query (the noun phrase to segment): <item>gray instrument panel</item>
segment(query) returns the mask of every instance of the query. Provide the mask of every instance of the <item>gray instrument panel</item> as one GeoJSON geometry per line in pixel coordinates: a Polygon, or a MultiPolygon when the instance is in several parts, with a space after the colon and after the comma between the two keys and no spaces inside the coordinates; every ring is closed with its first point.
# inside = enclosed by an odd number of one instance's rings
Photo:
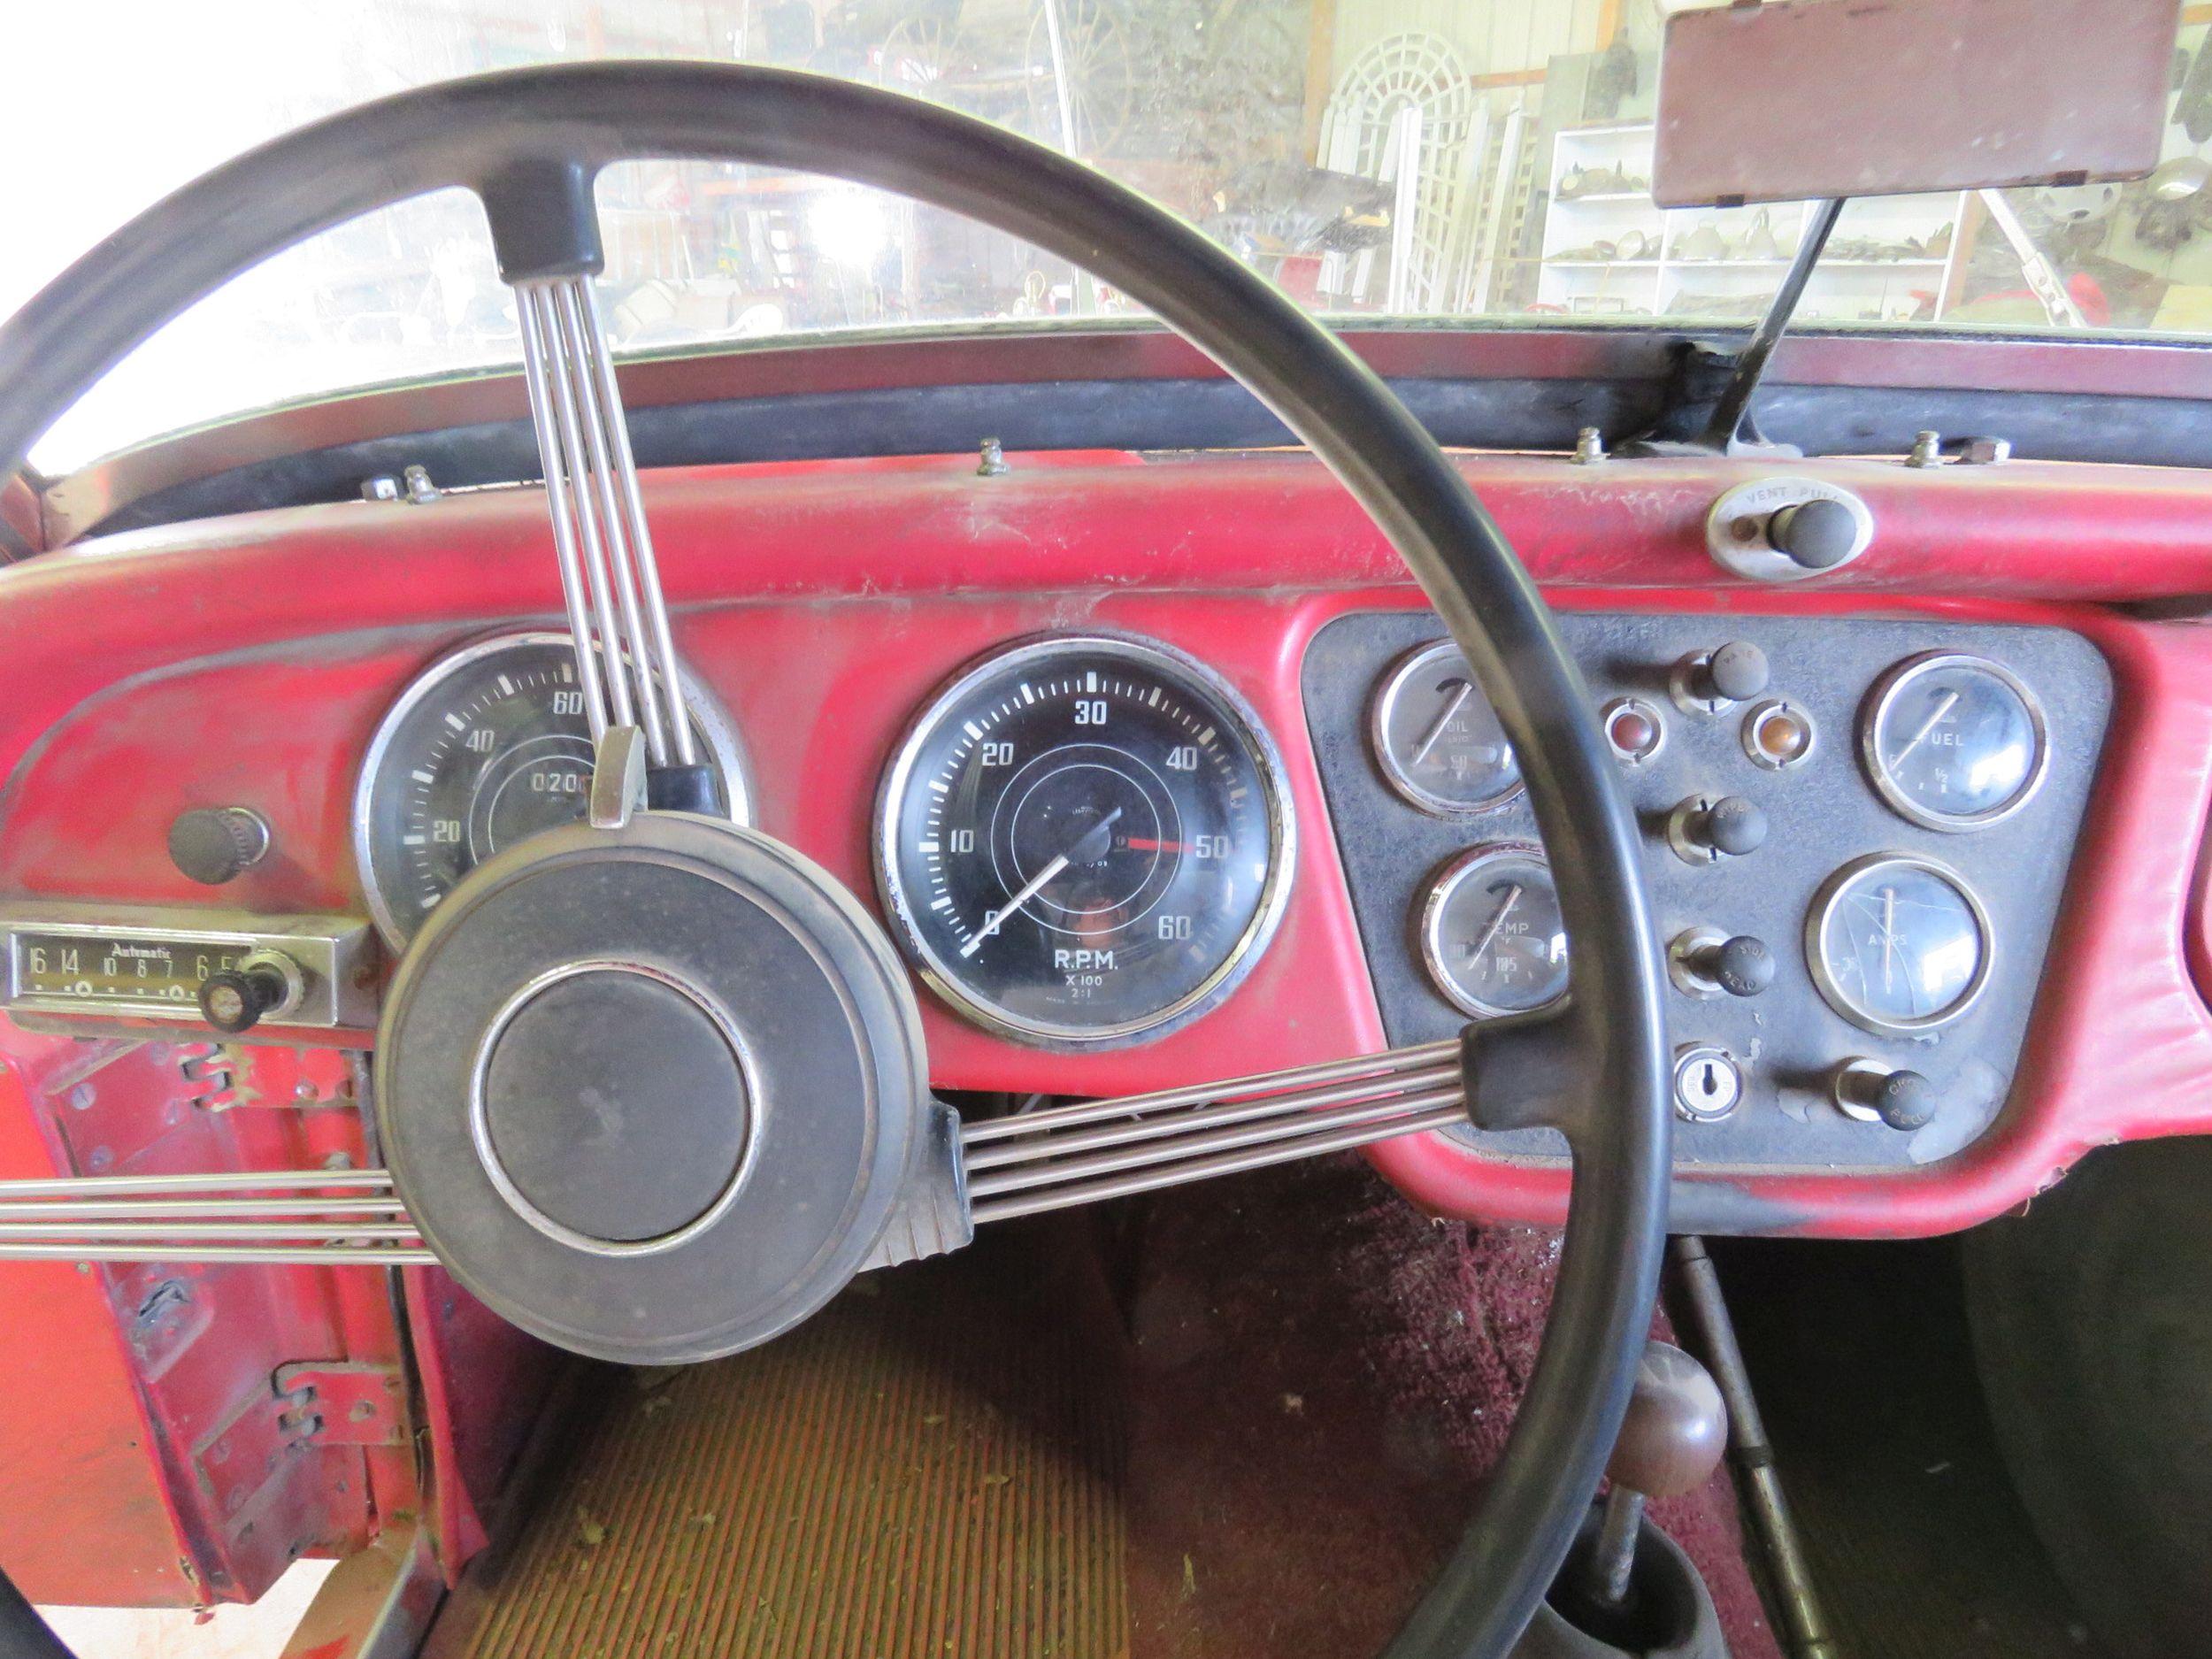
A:
{"type": "MultiPolygon", "coordinates": [[[[1557,621],[1601,710],[1631,697],[1658,716],[1664,737],[1647,759],[1621,762],[1623,781],[1644,831],[1650,892],[1663,941],[1700,930],[1763,941],[1772,956],[1772,983],[1752,996],[1669,992],[1669,1037],[1678,1056],[1709,1047],[1725,1055],[1741,1079],[1739,1099],[1702,1121],[1693,1111],[1713,1073],[1678,1097],[1677,1161],[1732,1168],[1901,1168],[1948,1156],[1987,1129],[2008,1093],[2110,714],[2111,675],[2090,642],[2061,629],[1895,620],[1561,613],[1557,621]],[[1984,658],[2027,692],[2042,719],[2046,757],[2019,805],[1977,828],[1949,832],[1911,820],[1878,790],[1862,757],[1861,718],[1898,664],[1935,651],[1984,658]],[[1926,866],[1954,877],[1988,928],[1987,959],[1970,1002],[1926,1030],[1876,1032],[1844,1016],[1816,981],[1808,919],[1845,867],[1879,854],[1902,856],[1896,881],[1876,877],[1889,909],[1927,895],[1926,866]],[[1743,796],[1765,812],[1769,833],[1755,851],[1693,866],[1669,844],[1668,821],[1679,803],[1696,796],[1743,796]],[[1902,1130],[1837,1105],[1838,1069],[1855,1059],[1922,1074],[1932,1083],[1937,1110],[1924,1126],[1902,1130]],[[1727,705],[1686,706],[1679,663],[1735,640],[1762,647],[1771,667],[1768,689],[1727,705]],[[1754,763],[1745,729],[1754,712],[1778,700],[1812,722],[1813,742],[1801,761],[1781,768],[1754,763]]],[[[1315,636],[1302,671],[1307,718],[1386,1033],[1395,1046],[1451,1036],[1468,1021],[1425,966],[1419,935],[1425,905],[1441,874],[1474,848],[1540,840],[1525,795],[1449,818],[1417,803],[1379,763],[1374,733],[1377,697],[1394,667],[1445,632],[1427,611],[1340,617],[1315,636]]],[[[1525,1156],[1560,1149],[1548,1132],[1476,1135],[1486,1151],[1525,1156]]],[[[1890,924],[1876,917],[1877,966],[1888,972],[1890,924]]]]}

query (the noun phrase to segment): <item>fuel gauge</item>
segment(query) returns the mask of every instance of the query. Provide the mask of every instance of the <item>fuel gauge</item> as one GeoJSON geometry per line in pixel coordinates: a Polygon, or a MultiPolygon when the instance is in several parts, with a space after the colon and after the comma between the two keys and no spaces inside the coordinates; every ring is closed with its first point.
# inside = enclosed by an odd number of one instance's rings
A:
{"type": "Polygon", "coordinates": [[[1379,764],[1392,787],[1416,807],[1443,817],[1486,812],[1511,800],[1524,787],[1518,761],[1457,646],[1448,639],[1418,649],[1392,669],[1380,684],[1373,703],[1371,736],[1379,764]]]}
{"type": "Polygon", "coordinates": [[[1476,848],[1453,860],[1434,880],[1419,920],[1419,942],[1425,964],[1438,989],[1460,1010],[1479,1018],[1531,1012],[1559,1002],[1568,987],[1567,941],[1553,877],[1540,848],[1528,842],[1502,842],[1476,848]]]}
{"type": "Polygon", "coordinates": [[[1987,659],[1959,653],[1931,652],[1900,662],[1886,672],[1870,696],[1860,730],[1861,757],[1870,779],[1886,801],[1906,819],[1926,827],[1952,832],[1977,830],[2011,816],[2033,795],[2046,766],[2047,747],[2043,712],[2024,683],[2007,670],[1987,659]]]}

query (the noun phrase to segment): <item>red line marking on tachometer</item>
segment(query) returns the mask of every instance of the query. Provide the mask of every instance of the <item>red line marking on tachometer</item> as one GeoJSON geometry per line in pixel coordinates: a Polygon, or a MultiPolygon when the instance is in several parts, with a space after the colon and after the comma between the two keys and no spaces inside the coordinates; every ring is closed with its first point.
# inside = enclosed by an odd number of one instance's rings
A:
{"type": "Polygon", "coordinates": [[[1184,842],[1152,838],[1129,837],[1123,843],[1127,849],[1135,850],[1173,851],[1179,852],[1187,849],[1184,842]]]}

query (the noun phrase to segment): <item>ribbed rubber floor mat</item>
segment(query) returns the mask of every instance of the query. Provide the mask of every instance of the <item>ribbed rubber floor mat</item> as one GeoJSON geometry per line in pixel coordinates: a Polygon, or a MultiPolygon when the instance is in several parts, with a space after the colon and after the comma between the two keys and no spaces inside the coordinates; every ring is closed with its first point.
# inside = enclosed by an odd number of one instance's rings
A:
{"type": "Polygon", "coordinates": [[[437,1659],[1114,1659],[1127,1650],[1118,1356],[1086,1336],[1098,1323],[1068,1317],[1068,1286],[1047,1287],[1028,1267],[979,1275],[973,1260],[910,1267],[865,1278],[828,1310],[786,1338],[725,1363],[617,1379],[612,1402],[539,1499],[524,1533],[470,1571],[426,1650],[437,1659]]]}

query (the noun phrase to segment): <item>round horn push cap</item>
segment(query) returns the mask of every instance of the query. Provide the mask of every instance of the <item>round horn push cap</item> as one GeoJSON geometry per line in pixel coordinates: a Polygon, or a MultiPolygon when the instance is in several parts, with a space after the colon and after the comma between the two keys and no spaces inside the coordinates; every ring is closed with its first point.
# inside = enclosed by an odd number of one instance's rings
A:
{"type": "Polygon", "coordinates": [[[476,868],[439,906],[405,954],[386,1003],[376,1052],[377,1115],[384,1156],[423,1238],[460,1283],[511,1322],[565,1348],[631,1363],[710,1359],[766,1340],[817,1311],[867,1260],[897,1203],[929,1100],[918,1013],[905,976],[883,932],[826,872],[768,837],[703,817],[653,812],[614,832],[580,826],[542,833],[476,868]]]}

